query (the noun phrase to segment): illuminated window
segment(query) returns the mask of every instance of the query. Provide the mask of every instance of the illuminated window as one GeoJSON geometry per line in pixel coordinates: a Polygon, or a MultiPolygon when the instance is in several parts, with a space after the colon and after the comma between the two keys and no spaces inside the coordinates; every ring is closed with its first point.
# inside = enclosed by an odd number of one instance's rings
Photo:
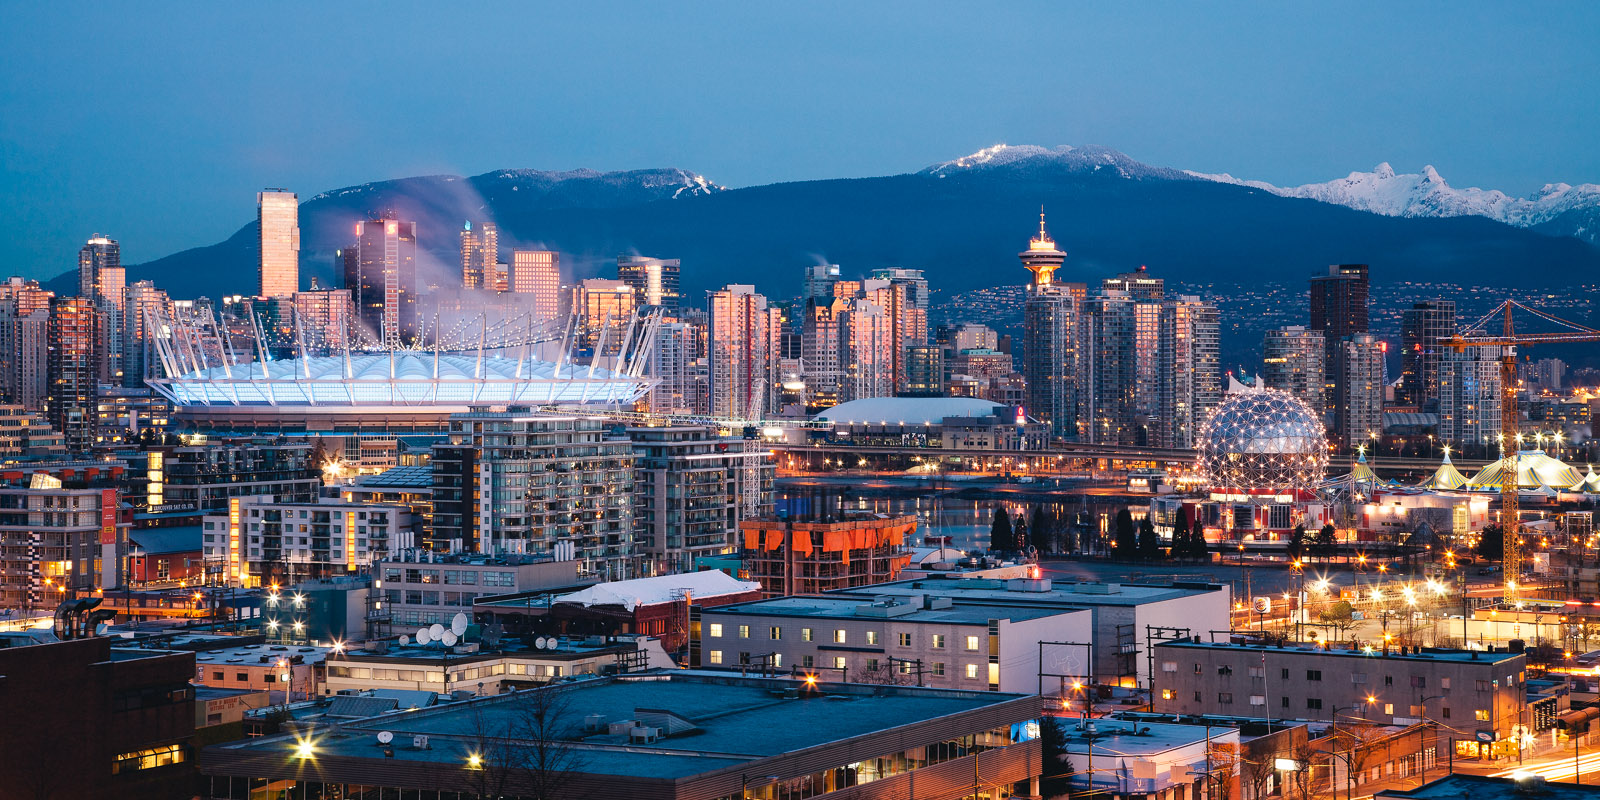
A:
{"type": "Polygon", "coordinates": [[[748,625],[740,625],[738,628],[740,638],[749,638],[750,634],[750,630],[748,625]]]}
{"type": "Polygon", "coordinates": [[[769,638],[772,640],[780,640],[782,637],[782,631],[781,627],[775,626],[769,628],[769,638]]]}
{"type": "Polygon", "coordinates": [[[899,646],[903,647],[907,647],[911,646],[911,633],[899,633],[898,638],[899,646]]]}
{"type": "MultiPolygon", "coordinates": [[[[1161,692],[1161,696],[1163,700],[1169,700],[1173,699],[1173,691],[1170,689],[1163,689],[1161,692]]],[[[975,665],[968,665],[969,673],[975,673],[975,665]]],[[[975,675],[969,674],[969,677],[975,677],[975,675]]]]}
{"type": "Polygon", "coordinates": [[[845,669],[846,665],[846,658],[842,656],[836,656],[833,660],[833,666],[837,669],[845,669]]]}
{"type": "Polygon", "coordinates": [[[976,652],[979,647],[979,636],[967,636],[965,639],[965,650],[969,652],[976,652]]]}
{"type": "Polygon", "coordinates": [[[835,629],[833,637],[833,642],[837,644],[843,644],[847,642],[847,631],[844,629],[835,629]]]}
{"type": "Polygon", "coordinates": [[[969,679],[979,679],[979,665],[975,663],[970,663],[965,666],[965,677],[969,679]]]}
{"type": "Polygon", "coordinates": [[[186,754],[181,745],[174,744],[166,746],[127,753],[119,755],[113,761],[113,774],[147,769],[180,763],[186,760],[186,754]]]}
{"type": "Polygon", "coordinates": [[[723,626],[719,623],[714,623],[710,624],[710,631],[709,636],[715,638],[720,638],[723,634],[723,626]]]}
{"type": "Polygon", "coordinates": [[[709,663],[714,664],[723,664],[723,651],[719,650],[709,651],[709,663]]]}
{"type": "Polygon", "coordinates": [[[802,641],[813,641],[813,629],[808,627],[806,628],[802,628],[802,641]]]}
{"type": "Polygon", "coordinates": [[[1486,709],[1475,709],[1475,719],[1479,721],[1486,721],[1490,720],[1490,712],[1486,709]]]}
{"type": "Polygon", "coordinates": [[[932,646],[936,649],[943,649],[946,645],[946,636],[942,634],[934,634],[932,637],[932,646]]]}

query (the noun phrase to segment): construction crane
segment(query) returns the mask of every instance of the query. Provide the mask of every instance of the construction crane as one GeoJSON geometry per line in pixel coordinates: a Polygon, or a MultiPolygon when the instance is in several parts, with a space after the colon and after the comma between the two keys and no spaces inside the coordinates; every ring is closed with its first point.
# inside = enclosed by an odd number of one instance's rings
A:
{"type": "Polygon", "coordinates": [[[1540,344],[1600,342],[1600,331],[1568,321],[1508,299],[1477,321],[1443,343],[1458,352],[1469,346],[1500,347],[1501,407],[1501,428],[1500,439],[1503,461],[1500,478],[1501,523],[1504,546],[1503,568],[1508,596],[1515,596],[1524,563],[1519,512],[1518,473],[1515,448],[1521,440],[1517,374],[1517,347],[1540,344]],[[1563,329],[1553,333],[1515,333],[1512,314],[1516,309],[1563,329]],[[1498,336],[1489,332],[1491,324],[1498,316],[1503,321],[1498,336]]]}

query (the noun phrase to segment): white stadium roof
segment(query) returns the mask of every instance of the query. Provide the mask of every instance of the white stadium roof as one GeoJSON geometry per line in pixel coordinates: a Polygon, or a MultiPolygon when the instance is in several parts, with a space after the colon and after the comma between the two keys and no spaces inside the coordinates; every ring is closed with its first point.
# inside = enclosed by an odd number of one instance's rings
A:
{"type": "Polygon", "coordinates": [[[277,406],[417,406],[525,403],[533,404],[632,403],[648,389],[652,381],[605,368],[560,364],[542,361],[473,354],[437,354],[427,351],[395,351],[243,363],[205,368],[173,378],[150,379],[151,385],[179,406],[218,405],[277,406]]]}
{"type": "Polygon", "coordinates": [[[826,409],[815,417],[820,421],[871,424],[937,424],[947,417],[976,417],[989,416],[997,410],[1009,414],[1010,406],[975,398],[921,397],[880,397],[855,400],[826,409]]]}

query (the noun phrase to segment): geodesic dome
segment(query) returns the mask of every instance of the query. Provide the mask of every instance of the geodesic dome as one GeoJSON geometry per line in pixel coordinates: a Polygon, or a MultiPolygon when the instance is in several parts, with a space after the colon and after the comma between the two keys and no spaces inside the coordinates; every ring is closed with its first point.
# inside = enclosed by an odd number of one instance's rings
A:
{"type": "Polygon", "coordinates": [[[1286,392],[1265,389],[1228,396],[1204,426],[1199,440],[1198,465],[1211,490],[1245,493],[1282,493],[1308,492],[1323,479],[1328,460],[1325,432],[1321,419],[1305,402],[1286,392]]]}

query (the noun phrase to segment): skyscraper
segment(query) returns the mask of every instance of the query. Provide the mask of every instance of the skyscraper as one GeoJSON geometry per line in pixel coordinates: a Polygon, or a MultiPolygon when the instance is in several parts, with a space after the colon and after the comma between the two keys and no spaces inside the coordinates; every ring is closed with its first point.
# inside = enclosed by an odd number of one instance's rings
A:
{"type": "Polygon", "coordinates": [[[534,312],[540,321],[557,319],[560,313],[560,261],[558,252],[541,250],[513,250],[509,280],[511,292],[533,295],[534,312]]]}
{"type": "Polygon", "coordinates": [[[844,374],[841,359],[840,318],[847,307],[847,301],[830,295],[824,298],[808,298],[802,321],[801,360],[804,368],[803,379],[807,387],[809,407],[817,411],[841,403],[844,374]]]}
{"type": "Polygon", "coordinates": [[[662,322],[657,330],[654,346],[650,353],[646,373],[649,377],[656,378],[658,382],[648,395],[649,408],[654,413],[666,415],[689,415],[705,412],[703,361],[697,358],[698,333],[690,322],[662,322]]]}
{"type": "Polygon", "coordinates": [[[150,281],[139,281],[126,289],[121,328],[123,361],[122,386],[132,388],[145,386],[145,379],[152,376],[151,337],[154,331],[148,322],[149,315],[158,314],[170,319],[172,312],[172,303],[166,292],[158,288],[150,281]]]}
{"type": "Polygon", "coordinates": [[[1302,326],[1286,326],[1267,331],[1263,341],[1263,364],[1261,376],[1266,387],[1287,392],[1302,400],[1320,415],[1325,413],[1328,407],[1326,392],[1327,380],[1324,343],[1322,333],[1302,326]]]}
{"type": "Polygon", "coordinates": [[[462,268],[463,287],[467,289],[495,289],[498,258],[498,237],[496,225],[492,222],[480,223],[476,231],[471,222],[467,220],[460,234],[460,253],[462,268]]]}
{"type": "Polygon", "coordinates": [[[780,315],[777,309],[769,308],[765,297],[757,293],[751,285],[731,284],[720,290],[708,292],[709,332],[709,411],[715,417],[751,420],[763,419],[768,410],[779,337],[780,315]]]}
{"type": "MultiPolygon", "coordinates": [[[[1103,280],[1101,290],[1120,291],[1133,301],[1133,340],[1131,344],[1134,360],[1133,413],[1136,426],[1144,426],[1147,420],[1158,417],[1161,412],[1160,387],[1162,363],[1158,358],[1163,315],[1164,279],[1149,276],[1145,267],[1141,266],[1138,270],[1103,280]]],[[[1147,435],[1141,437],[1136,434],[1135,438],[1153,438],[1147,435]]]]}
{"type": "Polygon", "coordinates": [[[1345,340],[1349,337],[1367,333],[1369,329],[1369,283],[1368,266],[1364,264],[1329,265],[1326,274],[1312,277],[1310,284],[1310,329],[1322,332],[1323,337],[1334,437],[1347,443],[1366,435],[1363,431],[1349,432],[1343,426],[1348,416],[1343,403],[1355,393],[1343,385],[1344,378],[1360,365],[1346,365],[1341,360],[1346,354],[1345,340]]]}
{"type": "MultiPolygon", "coordinates": [[[[862,282],[856,298],[881,308],[887,319],[889,338],[888,342],[890,394],[897,394],[905,389],[907,381],[906,355],[908,348],[927,343],[927,313],[925,307],[918,307],[915,296],[919,292],[926,297],[926,281],[922,282],[923,289],[918,290],[915,280],[874,278],[862,282]]],[[[900,270],[904,272],[921,272],[900,270]]]]}
{"type": "Polygon", "coordinates": [[[1118,444],[1148,444],[1148,416],[1140,413],[1138,398],[1137,303],[1123,290],[1101,289],[1086,298],[1080,307],[1077,387],[1079,392],[1078,406],[1084,442],[1118,444]]]}
{"type": "Polygon", "coordinates": [[[346,258],[347,280],[345,288],[350,289],[360,322],[367,332],[385,347],[394,348],[413,342],[417,335],[416,303],[418,291],[416,255],[417,244],[415,223],[386,217],[356,223],[357,241],[353,276],[349,272],[350,260],[346,258]]]}
{"type": "Polygon", "coordinates": [[[120,255],[120,247],[117,241],[96,232],[80,250],[78,263],[79,295],[98,303],[103,297],[102,286],[103,276],[108,270],[112,271],[112,278],[120,289],[125,280],[121,272],[120,255]]]}
{"type": "Polygon", "coordinates": [[[865,298],[856,298],[840,315],[841,366],[844,374],[841,395],[842,402],[868,398],[892,396],[896,393],[895,376],[894,320],[885,308],[865,298]]]}
{"type": "Polygon", "coordinates": [[[908,302],[916,309],[926,312],[930,304],[930,295],[929,284],[922,270],[897,267],[874,269],[871,278],[886,281],[892,284],[905,286],[908,302]]]}
{"type": "Polygon", "coordinates": [[[680,307],[679,283],[680,259],[662,259],[639,256],[618,255],[618,279],[635,289],[635,307],[650,305],[663,307],[670,314],[675,313],[680,307]]]}
{"type": "Polygon", "coordinates": [[[258,192],[259,297],[289,297],[299,289],[298,265],[300,245],[300,233],[298,225],[298,199],[295,193],[282,189],[268,189],[258,192]]]}
{"type": "Polygon", "coordinates": [[[840,280],[841,272],[840,266],[836,264],[816,264],[805,267],[801,300],[806,301],[814,300],[821,304],[825,304],[832,301],[833,295],[833,286],[840,280]]]}
{"type": "Polygon", "coordinates": [[[43,409],[47,394],[48,335],[50,316],[47,299],[45,308],[22,312],[22,302],[16,297],[0,298],[0,399],[7,403],[21,405],[31,410],[43,409]]]}
{"type": "Polygon", "coordinates": [[[606,339],[604,354],[596,351],[595,355],[615,355],[622,347],[622,336],[628,321],[636,309],[634,288],[621,281],[598,278],[583,280],[569,289],[569,312],[575,319],[575,336],[580,348],[591,350],[599,348],[602,337],[606,339]]]}
{"type": "Polygon", "coordinates": [[[1080,434],[1078,400],[1078,339],[1079,319],[1085,288],[1082,284],[1062,284],[1054,282],[1054,272],[1063,265],[1067,253],[1058,250],[1046,231],[1044,217],[1041,212],[1039,233],[1019,256],[1023,266],[1033,274],[1024,305],[1024,355],[1023,372],[1027,382],[1028,413],[1048,423],[1054,437],[1078,438],[1080,434]]]}
{"type": "Polygon", "coordinates": [[[1440,343],[1456,333],[1456,305],[1454,301],[1436,300],[1416,303],[1402,312],[1402,369],[1399,404],[1425,407],[1439,399],[1439,365],[1443,355],[1440,343]]]}
{"type": "Polygon", "coordinates": [[[1341,371],[1335,407],[1335,428],[1338,437],[1349,449],[1370,441],[1382,434],[1382,408],[1385,384],[1385,343],[1368,334],[1355,334],[1340,341],[1340,354],[1337,362],[1341,371]]]}
{"type": "Polygon", "coordinates": [[[335,351],[354,345],[356,328],[354,303],[349,289],[334,289],[322,287],[314,278],[310,290],[297,292],[293,296],[294,313],[300,324],[300,334],[311,347],[335,351]]]}
{"type": "Polygon", "coordinates": [[[99,365],[104,357],[104,311],[87,297],[58,297],[51,300],[48,336],[46,416],[54,429],[63,434],[69,453],[87,453],[93,441],[100,374],[99,365]]]}
{"type": "Polygon", "coordinates": [[[1157,399],[1152,444],[1158,447],[1185,449],[1194,447],[1199,430],[1222,400],[1222,386],[1220,364],[1220,323],[1217,308],[1194,296],[1179,296],[1160,303],[1159,341],[1155,359],[1157,363],[1157,399]]]}
{"type": "Polygon", "coordinates": [[[1459,351],[1444,347],[1437,362],[1439,414],[1438,434],[1441,442],[1459,448],[1473,448],[1470,452],[1477,453],[1483,448],[1482,454],[1491,458],[1498,457],[1494,445],[1501,432],[1501,369],[1499,348],[1492,346],[1468,346],[1459,351]]]}

